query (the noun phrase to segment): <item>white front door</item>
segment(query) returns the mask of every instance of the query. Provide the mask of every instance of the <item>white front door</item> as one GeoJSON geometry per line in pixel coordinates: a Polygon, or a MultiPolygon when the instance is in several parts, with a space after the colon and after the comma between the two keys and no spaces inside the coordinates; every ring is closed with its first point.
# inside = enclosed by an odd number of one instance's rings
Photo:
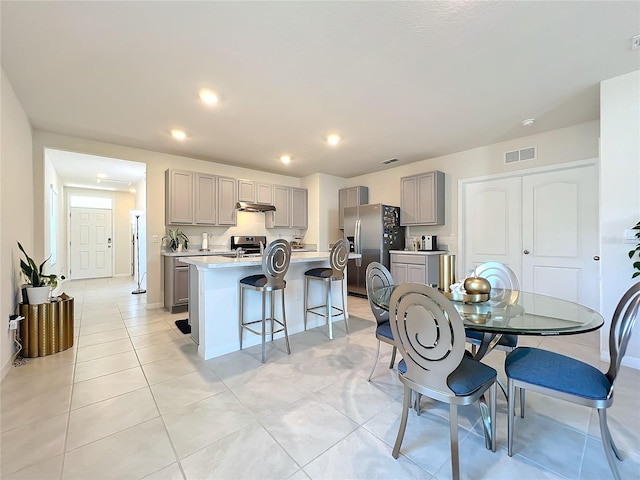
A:
{"type": "Polygon", "coordinates": [[[475,266],[488,261],[497,261],[509,265],[519,278],[522,290],[554,296],[577,302],[599,310],[599,283],[597,258],[598,252],[598,186],[596,165],[587,165],[574,168],[464,183],[462,188],[461,237],[462,266],[457,272],[466,276],[475,266]]]}
{"type": "Polygon", "coordinates": [[[112,223],[112,210],[108,209],[88,208],[79,208],[75,207],[70,209],[70,253],[71,263],[70,279],[100,278],[112,276],[112,248],[113,244],[112,223]]]}

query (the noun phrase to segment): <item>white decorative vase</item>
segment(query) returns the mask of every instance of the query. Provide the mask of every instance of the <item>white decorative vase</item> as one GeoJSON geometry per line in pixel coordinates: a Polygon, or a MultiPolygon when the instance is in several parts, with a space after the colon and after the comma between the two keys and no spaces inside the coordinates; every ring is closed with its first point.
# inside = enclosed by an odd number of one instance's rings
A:
{"type": "Polygon", "coordinates": [[[46,286],[36,287],[29,286],[26,288],[27,292],[28,303],[33,305],[34,304],[38,304],[47,303],[49,300],[51,288],[50,286],[46,286]]]}

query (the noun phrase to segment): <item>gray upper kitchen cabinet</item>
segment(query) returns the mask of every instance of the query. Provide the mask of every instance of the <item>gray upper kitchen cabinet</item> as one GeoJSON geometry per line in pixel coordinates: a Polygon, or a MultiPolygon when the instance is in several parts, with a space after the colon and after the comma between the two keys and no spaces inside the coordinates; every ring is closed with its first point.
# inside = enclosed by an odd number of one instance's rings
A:
{"type": "Polygon", "coordinates": [[[236,225],[236,206],[237,198],[236,181],[234,178],[224,177],[218,177],[218,225],[228,225],[232,226],[236,225]]]}
{"type": "Polygon", "coordinates": [[[194,173],[195,189],[194,199],[195,205],[195,224],[202,225],[215,225],[217,220],[217,176],[199,173],[194,173]]]}
{"type": "Polygon", "coordinates": [[[339,228],[344,229],[344,208],[367,204],[368,202],[368,187],[364,186],[355,186],[339,190],[339,228]]]}
{"type": "Polygon", "coordinates": [[[256,196],[256,186],[255,182],[249,180],[239,179],[238,182],[238,202],[255,202],[256,196]]]}
{"type": "Polygon", "coordinates": [[[445,198],[444,191],[445,173],[438,171],[430,172],[401,178],[401,225],[405,226],[410,225],[443,225],[445,218],[445,198]]]}
{"type": "Polygon", "coordinates": [[[165,224],[170,225],[205,225],[209,226],[222,225],[236,225],[236,213],[235,206],[237,199],[237,192],[236,179],[203,173],[173,170],[165,171],[166,191],[165,224]]]}
{"type": "Polygon", "coordinates": [[[267,212],[265,215],[265,224],[266,228],[293,228],[306,229],[308,225],[308,193],[306,189],[276,185],[273,185],[273,204],[276,208],[276,212],[267,212]]]}
{"type": "Polygon", "coordinates": [[[268,204],[270,205],[274,203],[273,196],[274,196],[273,192],[274,188],[271,184],[260,183],[256,183],[255,186],[256,200],[255,198],[256,203],[263,204],[268,204]]]}
{"type": "Polygon", "coordinates": [[[238,202],[246,202],[273,205],[273,185],[265,183],[256,182],[249,180],[240,179],[238,182],[238,202]]]}
{"type": "Polygon", "coordinates": [[[308,192],[306,189],[296,188],[291,188],[291,195],[292,200],[291,207],[291,227],[299,229],[307,229],[308,225],[308,192]]]}
{"type": "Polygon", "coordinates": [[[165,195],[166,201],[165,216],[166,224],[192,224],[194,221],[194,173],[185,171],[167,170],[165,173],[165,195]]]}

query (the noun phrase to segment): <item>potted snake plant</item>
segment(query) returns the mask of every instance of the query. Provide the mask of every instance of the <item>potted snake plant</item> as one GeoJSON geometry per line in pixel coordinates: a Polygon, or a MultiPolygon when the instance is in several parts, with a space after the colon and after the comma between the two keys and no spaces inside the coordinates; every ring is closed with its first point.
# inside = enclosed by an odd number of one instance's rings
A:
{"type": "Polygon", "coordinates": [[[46,303],[49,299],[51,292],[57,285],[59,280],[65,280],[65,275],[47,274],[43,273],[43,269],[50,256],[46,259],[38,266],[34,260],[27,254],[20,242],[17,242],[20,250],[23,254],[25,258],[20,260],[21,271],[26,280],[26,296],[25,300],[30,304],[35,304],[46,303]]]}

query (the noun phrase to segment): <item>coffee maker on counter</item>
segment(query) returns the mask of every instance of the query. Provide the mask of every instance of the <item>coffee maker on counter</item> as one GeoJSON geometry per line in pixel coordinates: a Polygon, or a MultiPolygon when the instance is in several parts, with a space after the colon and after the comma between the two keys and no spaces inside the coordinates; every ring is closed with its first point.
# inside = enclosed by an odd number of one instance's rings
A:
{"type": "Polygon", "coordinates": [[[433,235],[422,235],[420,239],[420,244],[419,251],[434,251],[438,250],[437,240],[437,236],[433,235]]]}

